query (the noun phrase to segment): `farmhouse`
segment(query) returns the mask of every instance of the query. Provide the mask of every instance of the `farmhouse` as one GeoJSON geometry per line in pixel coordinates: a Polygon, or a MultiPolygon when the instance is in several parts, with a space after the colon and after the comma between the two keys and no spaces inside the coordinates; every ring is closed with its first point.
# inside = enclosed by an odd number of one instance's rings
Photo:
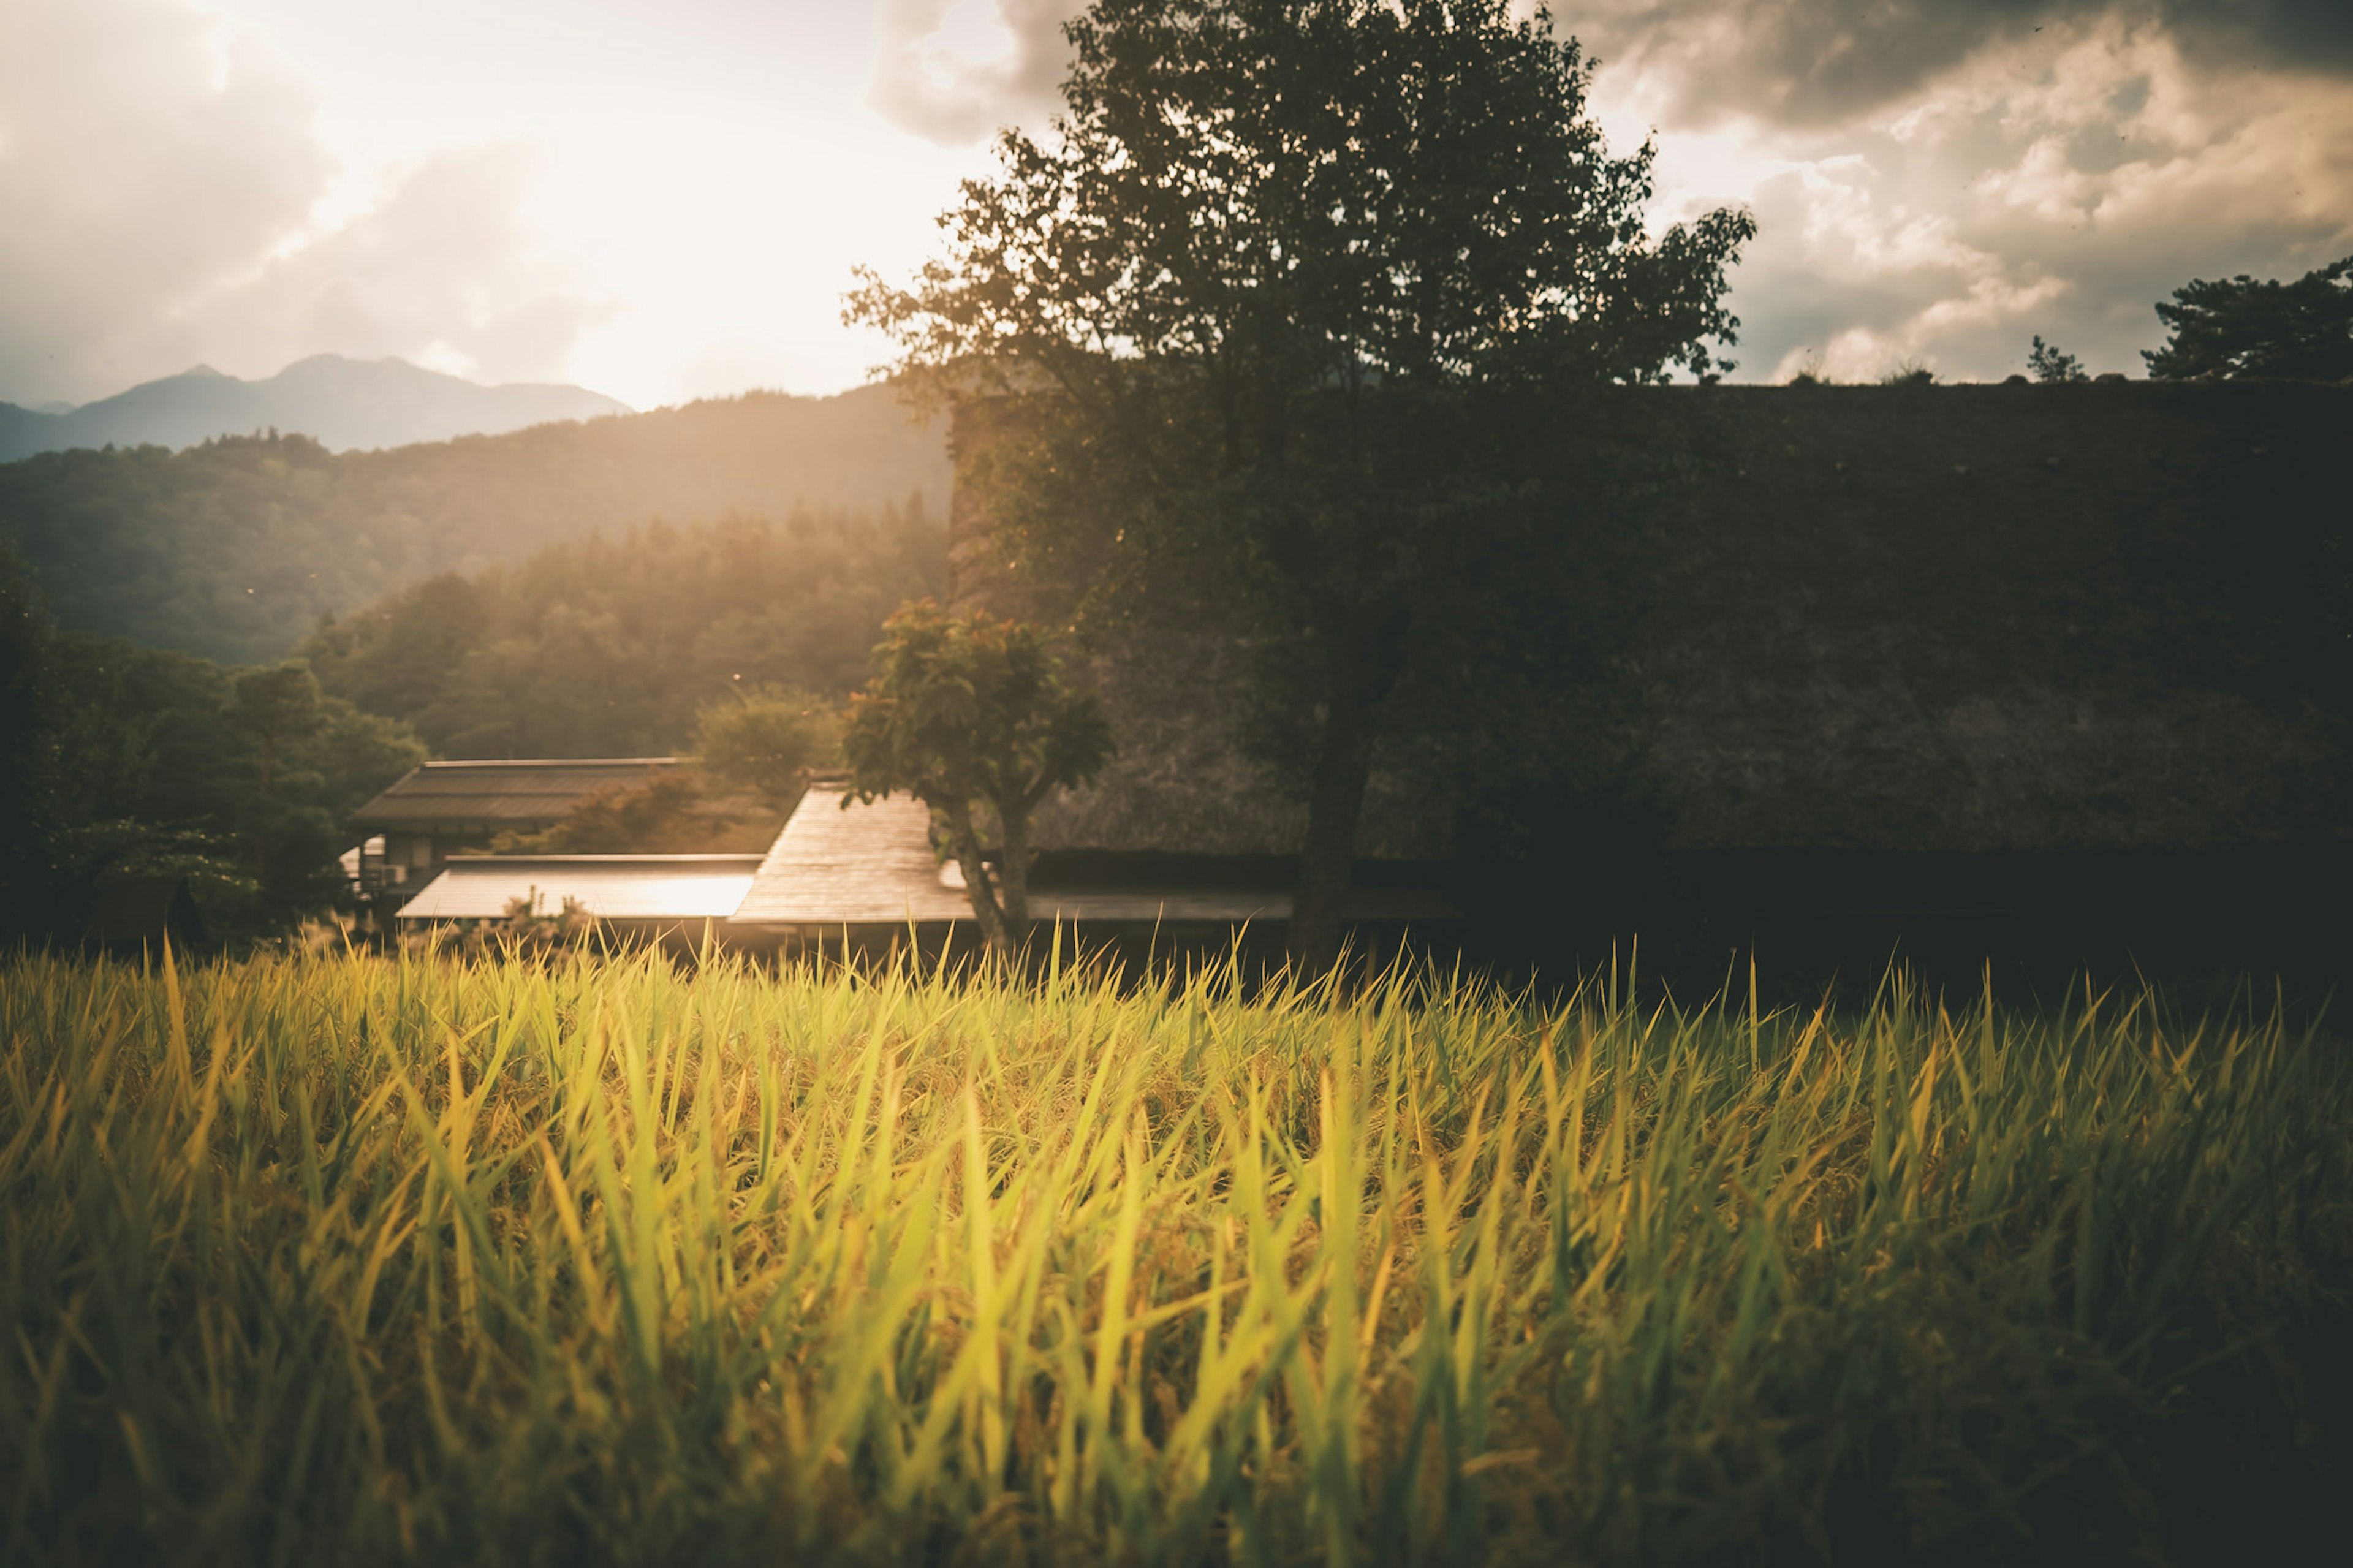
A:
{"type": "MultiPolygon", "coordinates": [[[[692,947],[704,936],[753,950],[795,949],[833,942],[874,949],[910,938],[933,948],[969,936],[975,920],[960,870],[934,854],[929,809],[908,795],[856,802],[838,778],[813,783],[766,855],[459,855],[413,891],[396,917],[405,930],[498,921],[517,908],[543,918],[575,903],[612,934],[692,947]]],[[[1223,943],[1243,930],[1275,932],[1289,917],[1291,866],[1281,858],[1060,853],[1041,857],[1032,872],[1031,918],[1072,926],[1092,941],[1157,940],[1166,945],[1223,943]]],[[[1349,911],[1358,927],[1388,933],[1459,918],[1439,891],[1391,881],[1359,889],[1349,911]]]]}
{"type": "MultiPolygon", "coordinates": [[[[884,941],[913,929],[919,942],[944,941],[974,919],[960,868],[934,853],[929,809],[908,795],[893,795],[867,804],[851,800],[839,782],[819,781],[810,788],[766,857],[729,927],[741,937],[763,945],[884,941]]],[[[1244,929],[1273,931],[1291,917],[1291,867],[1280,858],[1253,858],[1176,854],[1064,853],[1041,854],[1029,873],[1029,909],[1033,921],[1066,923],[1096,939],[1159,938],[1171,945],[1221,941],[1244,929]]],[[[1359,928],[1433,924],[1457,919],[1457,912],[1430,886],[1360,888],[1348,913],[1359,928]]]]}
{"type": "Polygon", "coordinates": [[[347,860],[362,895],[378,899],[384,908],[396,908],[443,869],[452,855],[487,852],[496,833],[544,829],[598,791],[632,788],[679,766],[674,757],[616,759],[434,762],[424,763],[352,813],[349,824],[364,843],[347,860]]]}

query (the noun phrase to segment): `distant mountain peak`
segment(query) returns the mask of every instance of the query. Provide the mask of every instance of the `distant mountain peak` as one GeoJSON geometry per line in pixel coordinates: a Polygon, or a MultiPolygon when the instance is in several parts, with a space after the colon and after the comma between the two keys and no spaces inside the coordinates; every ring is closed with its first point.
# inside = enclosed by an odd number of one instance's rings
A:
{"type": "Polygon", "coordinates": [[[163,446],[178,448],[266,427],[309,436],[332,450],[388,447],[634,412],[616,400],[575,385],[541,384],[486,385],[392,357],[361,360],[330,353],[306,356],[264,380],[247,381],[205,364],[45,418],[13,416],[0,423],[0,461],[69,447],[163,446]]]}

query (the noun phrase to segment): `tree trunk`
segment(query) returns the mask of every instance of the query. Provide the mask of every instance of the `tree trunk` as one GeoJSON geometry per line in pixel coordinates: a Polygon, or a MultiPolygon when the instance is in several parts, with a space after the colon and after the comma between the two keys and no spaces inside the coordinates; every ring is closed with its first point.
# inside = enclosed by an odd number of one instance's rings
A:
{"type": "Polygon", "coordinates": [[[999,880],[1008,946],[1018,952],[1027,942],[1029,921],[1027,896],[1027,878],[1029,864],[1027,810],[1018,805],[1010,810],[1000,805],[998,808],[1001,845],[999,880]]]}
{"type": "Polygon", "coordinates": [[[1003,962],[1010,963],[1012,951],[1005,922],[983,860],[981,847],[972,822],[969,809],[947,808],[943,813],[949,824],[951,846],[965,881],[967,897],[989,949],[1003,962]]]}
{"type": "Polygon", "coordinates": [[[1347,893],[1376,734],[1375,710],[1393,678],[1391,666],[1397,627],[1359,622],[1332,642],[1326,715],[1310,795],[1308,823],[1288,941],[1289,956],[1302,972],[1312,976],[1327,972],[1338,958],[1347,893]]]}

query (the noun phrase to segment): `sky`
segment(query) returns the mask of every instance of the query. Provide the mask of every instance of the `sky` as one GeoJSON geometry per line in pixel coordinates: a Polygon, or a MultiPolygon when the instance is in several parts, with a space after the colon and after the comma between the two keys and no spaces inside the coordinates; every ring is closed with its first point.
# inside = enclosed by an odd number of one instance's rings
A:
{"type": "MultiPolygon", "coordinates": [[[[997,126],[1045,127],[1064,66],[1056,0],[0,0],[0,401],[81,403],[199,363],[257,378],[312,353],[397,357],[484,382],[573,381],[642,408],[762,387],[818,394],[856,385],[889,356],[888,344],[839,320],[855,265],[901,278],[940,247],[934,222],[963,178],[987,173],[997,126]]],[[[1853,381],[1923,365],[1947,379],[1993,379],[2020,369],[2037,332],[2104,371],[2141,372],[2138,353],[2163,341],[2151,304],[2193,276],[2295,276],[2353,252],[2353,5],[2341,0],[1597,0],[1559,5],[1557,24],[1599,60],[1592,108],[1617,149],[1656,141],[1659,225],[1722,205],[1750,206],[1761,230],[1734,278],[1741,380],[1784,380],[1801,370],[1853,381]]]]}

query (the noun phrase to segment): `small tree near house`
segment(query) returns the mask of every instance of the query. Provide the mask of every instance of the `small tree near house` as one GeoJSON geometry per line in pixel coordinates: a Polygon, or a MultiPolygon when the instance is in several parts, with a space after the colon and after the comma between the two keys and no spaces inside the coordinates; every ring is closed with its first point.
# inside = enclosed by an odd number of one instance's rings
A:
{"type": "Polygon", "coordinates": [[[1090,782],[1113,752],[1108,723],[1093,694],[1065,687],[1040,628],[978,613],[956,617],[926,600],[905,605],[886,623],[867,688],[853,695],[843,733],[843,752],[850,773],[850,799],[868,801],[894,791],[907,791],[930,806],[946,831],[947,847],[959,865],[976,920],[992,951],[1008,960],[1026,937],[1029,815],[1057,788],[1090,782]],[[991,879],[983,835],[993,826],[999,873],[991,879]]]}
{"type": "Polygon", "coordinates": [[[728,699],[704,704],[698,711],[693,742],[693,752],[703,768],[721,781],[749,790],[786,812],[799,800],[811,769],[832,764],[839,750],[839,718],[828,700],[812,692],[771,684],[758,684],[728,699]]]}

